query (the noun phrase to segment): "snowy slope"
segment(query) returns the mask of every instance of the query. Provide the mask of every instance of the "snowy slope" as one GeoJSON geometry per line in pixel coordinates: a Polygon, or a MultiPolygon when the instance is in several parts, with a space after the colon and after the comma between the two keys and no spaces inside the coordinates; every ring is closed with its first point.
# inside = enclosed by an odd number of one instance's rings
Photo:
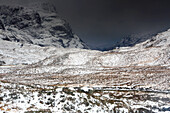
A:
{"type": "Polygon", "coordinates": [[[1,5],[0,8],[0,23],[1,35],[1,39],[11,41],[26,43],[42,46],[53,46],[61,48],[88,48],[88,46],[77,36],[73,33],[71,28],[68,22],[67,22],[58,15],[56,9],[55,11],[55,7],[49,4],[47,4],[43,3],[43,4],[28,6],[29,7],[15,6],[11,6],[1,5]]]}
{"type": "MultiPolygon", "coordinates": [[[[148,40],[133,47],[124,47],[110,51],[103,52],[90,50],[72,49],[59,49],[51,47],[40,47],[29,44],[25,44],[23,45],[19,43],[10,42],[1,40],[0,43],[0,52],[1,56],[5,56],[2,58],[7,62],[9,62],[9,63],[6,64],[21,64],[25,62],[26,63],[31,64],[37,62],[43,67],[44,65],[48,65],[52,64],[57,65],[71,65],[78,66],[76,65],[91,66],[112,66],[110,67],[117,66],[137,66],[158,65],[169,65],[170,63],[169,59],[170,55],[170,51],[169,47],[170,43],[170,32],[168,29],[168,31],[161,33],[154,37],[148,40]],[[12,60],[9,58],[15,58],[14,62],[10,62],[12,60]],[[33,59],[35,59],[30,61],[31,57],[33,59]],[[26,60],[21,60],[19,59],[24,59],[26,60]],[[49,51],[52,50],[53,52],[49,51]]],[[[3,33],[2,36],[0,33],[0,37],[3,37],[3,33]]]]}
{"type": "MultiPolygon", "coordinates": [[[[170,110],[170,89],[169,85],[170,77],[170,30],[160,33],[146,41],[131,47],[123,47],[109,51],[104,52],[91,50],[72,48],[59,48],[48,46],[47,48],[32,44],[25,44],[7,41],[0,39],[0,112],[7,112],[11,113],[16,112],[31,112],[35,111],[40,112],[49,112],[56,113],[67,112],[65,113],[74,112],[80,112],[84,113],[87,112],[91,113],[116,112],[120,113],[139,112],[146,113],[153,112],[168,113],[170,110]]],[[[0,38],[4,37],[3,30],[0,31],[0,38]]]]}
{"type": "MultiPolygon", "coordinates": [[[[61,60],[62,65],[81,65],[100,66],[111,66],[109,67],[118,66],[146,66],[151,65],[149,66],[158,65],[169,65],[170,63],[169,59],[170,55],[170,51],[169,47],[170,43],[170,32],[168,29],[168,31],[161,33],[154,37],[153,37],[150,39],[133,47],[123,47],[119,49],[116,49],[112,51],[101,52],[93,51],[78,52],[69,54],[66,54],[62,57],[68,57],[66,58],[61,60]]],[[[57,59],[57,57],[53,56],[53,59],[57,59]]],[[[44,63],[47,61],[41,61],[44,63]]]]}
{"type": "MultiPolygon", "coordinates": [[[[0,60],[5,62],[7,66],[8,65],[15,65],[28,64],[32,64],[40,61],[50,57],[54,55],[56,56],[60,56],[65,54],[68,53],[73,53],[79,51],[89,51],[87,50],[83,50],[71,48],[70,49],[51,47],[41,47],[36,45],[30,44],[26,44],[22,45],[22,43],[19,43],[7,41],[0,39],[0,60]]],[[[0,36],[1,38],[1,34],[0,36]]]]}
{"type": "Polygon", "coordinates": [[[121,47],[127,47],[131,46],[131,47],[136,45],[137,44],[144,42],[157,34],[157,32],[155,32],[151,31],[153,32],[149,31],[151,32],[146,32],[142,33],[132,34],[123,38],[119,43],[118,41],[115,45],[114,44],[112,48],[121,47]]]}

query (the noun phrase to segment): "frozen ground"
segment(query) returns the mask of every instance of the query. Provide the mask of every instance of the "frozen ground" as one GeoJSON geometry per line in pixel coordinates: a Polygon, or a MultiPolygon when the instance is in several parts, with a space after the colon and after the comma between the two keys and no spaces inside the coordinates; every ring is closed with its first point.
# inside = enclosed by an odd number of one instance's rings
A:
{"type": "Polygon", "coordinates": [[[69,112],[78,113],[76,112],[83,113],[87,112],[94,113],[102,113],[106,112],[117,113],[146,113],[163,112],[168,113],[170,109],[170,97],[169,92],[163,92],[155,91],[147,89],[133,89],[125,87],[91,87],[93,88],[85,87],[62,87],[52,86],[46,87],[48,86],[33,85],[29,85],[13,84],[5,82],[0,82],[0,86],[1,91],[0,96],[0,109],[2,112],[5,111],[12,113],[17,112],[15,113],[22,112],[29,113],[32,111],[37,112],[52,113],[50,112],[59,113],[71,113],[69,112]]]}

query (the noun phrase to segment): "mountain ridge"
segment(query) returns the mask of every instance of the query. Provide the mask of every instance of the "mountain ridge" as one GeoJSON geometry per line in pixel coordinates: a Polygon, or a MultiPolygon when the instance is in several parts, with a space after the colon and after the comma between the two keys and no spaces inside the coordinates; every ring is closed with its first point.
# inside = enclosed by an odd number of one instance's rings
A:
{"type": "Polygon", "coordinates": [[[42,10],[41,10],[38,6],[39,10],[32,9],[28,7],[18,6],[11,6],[1,5],[0,8],[0,27],[3,31],[4,37],[2,39],[10,41],[14,41],[33,44],[41,46],[53,46],[61,48],[61,47],[68,48],[82,48],[87,49],[89,48],[77,35],[73,33],[71,28],[68,22],[60,17],[57,13],[56,10],[47,4],[41,4],[42,10]]]}

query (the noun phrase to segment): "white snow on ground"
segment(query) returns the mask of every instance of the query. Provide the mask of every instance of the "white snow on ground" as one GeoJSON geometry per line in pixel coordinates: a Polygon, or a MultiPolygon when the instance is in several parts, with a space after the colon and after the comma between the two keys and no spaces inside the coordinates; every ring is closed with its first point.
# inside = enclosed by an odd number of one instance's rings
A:
{"type": "MultiPolygon", "coordinates": [[[[111,112],[119,111],[121,113],[128,113],[132,110],[135,111],[148,113],[151,109],[155,112],[168,112],[168,109],[170,109],[169,103],[162,99],[160,99],[153,93],[148,93],[147,96],[145,92],[141,93],[136,92],[136,95],[132,92],[127,93],[125,92],[110,90],[111,91],[99,90],[98,89],[98,93],[99,94],[95,93],[96,90],[92,88],[85,87],[79,88],[62,88],[54,87],[48,88],[48,87],[40,89],[42,88],[38,86],[29,86],[12,84],[8,83],[4,83],[0,82],[0,86],[1,91],[0,95],[0,99],[4,99],[1,102],[0,107],[0,111],[8,111],[8,113],[18,112],[35,111],[40,111],[53,112],[57,113],[64,112],[68,113],[71,112],[86,112],[95,113],[99,112],[100,113],[112,111],[111,112]],[[144,101],[146,100],[144,99],[149,97],[151,99],[157,98],[160,100],[150,101],[150,100],[144,101]],[[129,94],[129,98],[125,97],[128,96],[129,94]],[[165,105],[166,102],[167,105],[165,105]]],[[[163,98],[168,98],[166,97],[170,95],[165,94],[161,94],[163,98]]]]}
{"type": "MultiPolygon", "coordinates": [[[[93,113],[98,112],[110,112],[107,110],[114,110],[122,112],[138,111],[142,109],[146,113],[151,111],[156,112],[169,112],[170,106],[169,88],[170,44],[170,29],[142,43],[138,44],[133,47],[120,48],[111,51],[103,52],[91,50],[66,48],[68,49],[53,47],[42,47],[30,44],[26,44],[22,45],[21,43],[5,41],[0,39],[0,61],[4,62],[0,68],[0,111],[19,112],[43,110],[49,110],[53,112],[80,112],[78,111],[85,112],[85,111],[93,113]],[[111,88],[99,89],[95,88],[94,86],[101,88],[109,85],[111,88]],[[63,86],[72,86],[72,88],[66,88],[63,86]],[[146,92],[142,90],[146,88],[146,92]],[[110,86],[115,86],[114,89],[110,86]],[[85,86],[81,88],[80,86],[85,86]]],[[[5,36],[1,30],[0,37],[5,36]]]]}
{"type": "Polygon", "coordinates": [[[22,48],[20,43],[17,43],[0,40],[0,56],[1,60],[5,61],[7,65],[26,64],[30,64],[39,62],[42,65],[65,65],[72,66],[72,65],[76,66],[80,65],[87,66],[91,65],[92,66],[106,66],[110,67],[117,66],[132,66],[163,65],[169,65],[170,63],[169,56],[170,58],[170,51],[169,47],[170,43],[170,31],[166,31],[166,32],[161,33],[151,39],[147,41],[130,48],[119,48],[121,49],[111,51],[103,52],[89,50],[77,49],[58,49],[54,47],[41,47],[29,44],[25,44],[22,48]]]}

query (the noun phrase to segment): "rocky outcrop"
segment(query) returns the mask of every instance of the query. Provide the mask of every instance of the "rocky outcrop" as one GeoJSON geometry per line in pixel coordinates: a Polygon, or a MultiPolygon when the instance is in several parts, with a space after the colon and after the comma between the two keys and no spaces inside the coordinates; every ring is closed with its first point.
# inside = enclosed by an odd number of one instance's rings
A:
{"type": "Polygon", "coordinates": [[[4,65],[6,63],[4,61],[0,61],[0,66],[4,65]]]}
{"type": "Polygon", "coordinates": [[[34,8],[18,6],[0,6],[0,29],[6,30],[4,31],[3,32],[4,36],[2,39],[8,40],[11,41],[15,41],[23,43],[27,43],[42,46],[53,46],[61,48],[88,48],[88,46],[77,36],[73,33],[71,28],[68,22],[61,18],[54,9],[49,9],[50,6],[47,4],[41,4],[38,8],[34,8]]]}
{"type": "Polygon", "coordinates": [[[5,27],[2,21],[0,19],[0,29],[5,30],[5,27]]]}

